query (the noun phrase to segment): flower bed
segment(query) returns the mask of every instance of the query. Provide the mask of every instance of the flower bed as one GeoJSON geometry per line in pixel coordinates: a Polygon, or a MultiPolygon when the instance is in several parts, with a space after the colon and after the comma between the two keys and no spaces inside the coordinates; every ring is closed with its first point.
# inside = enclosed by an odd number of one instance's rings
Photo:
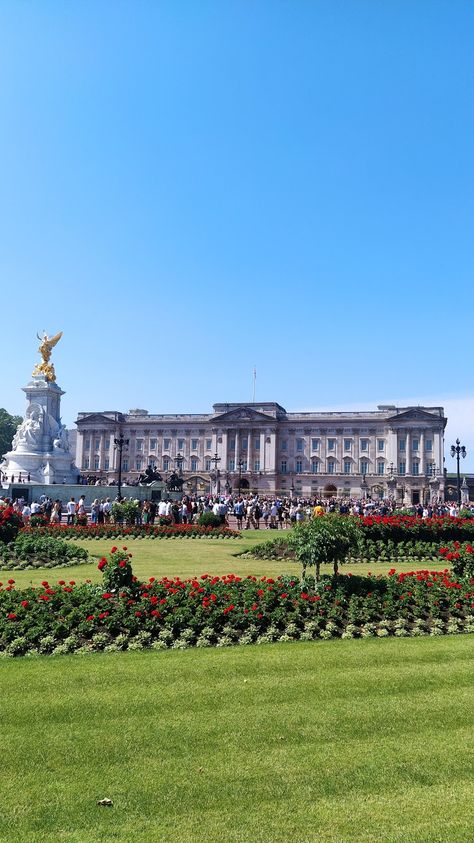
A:
{"type": "Polygon", "coordinates": [[[22,570],[42,568],[67,567],[89,563],[89,555],[85,549],[55,537],[47,535],[38,535],[36,530],[28,533],[19,533],[12,543],[5,545],[0,542],[0,570],[22,570]]]}
{"type": "Polygon", "coordinates": [[[66,583],[63,579],[53,586],[44,580],[41,587],[16,591],[13,578],[0,587],[0,653],[7,657],[34,653],[55,654],[96,650],[155,649],[240,645],[277,641],[384,636],[435,635],[450,633],[474,632],[474,580],[457,580],[447,571],[417,571],[397,575],[393,568],[387,577],[346,575],[323,579],[317,584],[288,577],[271,578],[241,577],[231,574],[221,577],[206,575],[191,579],[153,579],[141,584],[132,575],[129,554],[113,548],[112,556],[99,562],[106,585],[66,583]]]}
{"type": "Polygon", "coordinates": [[[398,542],[404,540],[441,543],[454,540],[465,541],[474,540],[474,521],[470,519],[455,518],[448,516],[428,518],[422,518],[414,516],[367,516],[361,518],[363,533],[367,539],[398,542]]]}
{"type": "Polygon", "coordinates": [[[24,527],[21,533],[28,533],[33,532],[41,535],[56,536],[66,539],[93,539],[142,538],[158,539],[167,538],[212,538],[219,539],[240,538],[242,534],[225,527],[213,528],[190,524],[183,524],[166,526],[154,525],[138,525],[126,526],[121,524],[93,525],[83,525],[50,524],[43,527],[24,527]]]}

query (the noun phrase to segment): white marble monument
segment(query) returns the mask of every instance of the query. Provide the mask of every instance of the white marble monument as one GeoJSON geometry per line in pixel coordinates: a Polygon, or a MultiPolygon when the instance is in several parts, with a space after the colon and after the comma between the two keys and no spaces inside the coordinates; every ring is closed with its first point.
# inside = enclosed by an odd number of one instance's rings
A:
{"type": "Polygon", "coordinates": [[[62,336],[62,332],[50,338],[44,333],[39,349],[43,361],[34,368],[31,381],[23,390],[26,394],[28,402],[25,417],[16,432],[12,442],[12,450],[6,454],[0,467],[6,477],[7,482],[25,481],[29,478],[31,482],[45,484],[76,482],[78,471],[74,464],[73,456],[70,451],[67,431],[61,420],[60,411],[60,399],[64,393],[57,384],[53,364],[50,363],[51,351],[62,336]]]}

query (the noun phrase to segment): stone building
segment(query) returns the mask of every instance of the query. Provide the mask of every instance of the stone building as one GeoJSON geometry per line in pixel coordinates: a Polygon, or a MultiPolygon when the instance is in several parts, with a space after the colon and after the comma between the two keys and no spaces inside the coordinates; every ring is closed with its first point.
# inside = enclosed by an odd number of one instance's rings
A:
{"type": "Polygon", "coordinates": [[[353,496],[395,496],[406,504],[444,496],[444,430],[447,420],[441,407],[398,407],[383,404],[374,411],[342,412],[287,412],[278,402],[215,404],[211,414],[152,414],[139,408],[126,414],[115,411],[79,413],[77,421],[76,464],[83,473],[108,482],[117,480],[119,455],[115,442],[121,436],[128,441],[122,451],[122,476],[134,482],[149,464],[165,477],[176,470],[184,476],[184,491],[201,493],[246,490],[308,497],[353,496]]]}

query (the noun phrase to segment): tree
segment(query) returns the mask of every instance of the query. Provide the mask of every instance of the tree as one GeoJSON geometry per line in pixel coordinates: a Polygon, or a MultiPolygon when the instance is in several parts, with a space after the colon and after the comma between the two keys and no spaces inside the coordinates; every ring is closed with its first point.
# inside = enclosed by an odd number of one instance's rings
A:
{"type": "Polygon", "coordinates": [[[23,420],[21,416],[10,415],[4,408],[0,408],[0,455],[3,457],[11,448],[13,437],[17,428],[23,420]]]}
{"type": "Polygon", "coordinates": [[[288,537],[288,544],[295,554],[296,559],[302,563],[303,569],[303,579],[305,578],[307,566],[315,566],[315,582],[320,580],[320,566],[324,563],[332,563],[334,567],[334,574],[337,575],[339,563],[344,561],[351,551],[357,549],[361,533],[361,528],[359,520],[350,516],[342,515],[328,515],[315,518],[308,522],[302,522],[294,527],[288,537]]]}

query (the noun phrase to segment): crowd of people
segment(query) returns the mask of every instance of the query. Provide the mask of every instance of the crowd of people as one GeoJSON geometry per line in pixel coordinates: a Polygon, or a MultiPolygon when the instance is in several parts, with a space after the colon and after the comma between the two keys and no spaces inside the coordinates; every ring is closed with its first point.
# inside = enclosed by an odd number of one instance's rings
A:
{"type": "MultiPolygon", "coordinates": [[[[157,523],[194,524],[202,513],[211,512],[218,517],[221,523],[241,530],[250,529],[288,529],[294,524],[328,513],[337,512],[343,514],[388,516],[401,509],[401,504],[393,499],[373,501],[369,499],[307,499],[251,495],[184,496],[178,500],[169,498],[159,501],[151,500],[139,501],[131,496],[121,501],[134,503],[136,507],[136,523],[153,525],[157,523]]],[[[26,525],[33,515],[42,515],[45,521],[55,524],[65,523],[69,525],[76,523],[107,524],[111,522],[113,502],[110,497],[95,498],[89,507],[86,503],[85,494],[76,499],[72,495],[67,502],[42,494],[38,501],[28,502],[20,497],[12,502],[5,498],[0,498],[0,504],[11,503],[26,525]]],[[[457,517],[461,509],[456,503],[437,501],[410,507],[406,511],[421,518],[446,515],[457,517]]],[[[474,513],[474,505],[466,504],[461,508],[469,509],[474,513]]]]}

